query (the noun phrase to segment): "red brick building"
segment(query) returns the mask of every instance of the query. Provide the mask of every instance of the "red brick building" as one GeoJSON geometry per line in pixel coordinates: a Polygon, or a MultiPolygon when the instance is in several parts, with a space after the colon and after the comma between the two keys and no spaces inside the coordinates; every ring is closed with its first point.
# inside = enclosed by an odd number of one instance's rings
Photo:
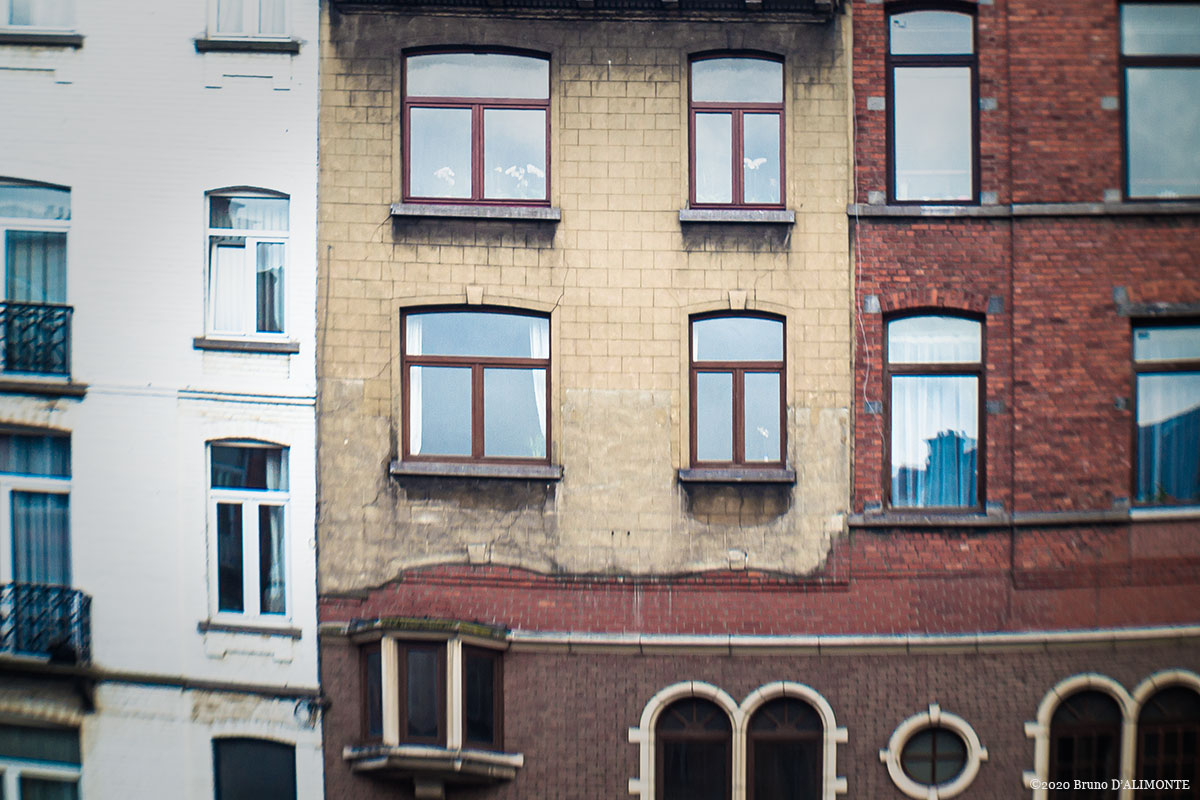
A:
{"type": "Polygon", "coordinates": [[[1087,2],[662,2],[431,4],[380,1],[330,4],[323,25],[321,478],[320,581],[328,797],[609,798],[1047,798],[1059,782],[1087,797],[1200,797],[1200,421],[1200,125],[1196,121],[1200,3],[1087,2]],[[461,456],[441,451],[431,368],[535,370],[533,456],[490,458],[486,378],[474,377],[461,456]],[[550,180],[516,203],[487,180],[489,112],[544,113],[550,180]],[[463,112],[472,186],[440,189],[416,116],[463,112]],[[535,320],[512,353],[432,350],[439,322],[489,331],[498,317],[535,320]],[[744,326],[731,340],[779,339],[756,355],[707,356],[703,339],[712,321],[744,326]],[[729,375],[730,426],[708,417],[703,375],[729,375]],[[481,76],[487,66],[531,77],[523,94],[499,96],[481,76]],[[476,89],[427,91],[429,56],[476,89]],[[708,167],[734,163],[726,197],[708,167]],[[708,93],[706,70],[742,76],[708,93]],[[779,449],[752,457],[755,430],[779,449]],[[752,117],[780,129],[765,146],[752,117]],[[770,401],[754,386],[769,375],[770,401]]]}

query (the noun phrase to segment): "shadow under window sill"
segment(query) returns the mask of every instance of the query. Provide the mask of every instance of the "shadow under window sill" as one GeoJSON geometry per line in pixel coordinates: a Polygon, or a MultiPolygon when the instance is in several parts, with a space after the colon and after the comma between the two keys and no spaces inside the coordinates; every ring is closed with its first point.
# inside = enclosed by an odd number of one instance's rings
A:
{"type": "Polygon", "coordinates": [[[545,464],[475,463],[424,461],[397,461],[390,462],[389,473],[395,477],[454,478],[517,480],[546,481],[560,481],[564,475],[562,465],[545,464]]]}

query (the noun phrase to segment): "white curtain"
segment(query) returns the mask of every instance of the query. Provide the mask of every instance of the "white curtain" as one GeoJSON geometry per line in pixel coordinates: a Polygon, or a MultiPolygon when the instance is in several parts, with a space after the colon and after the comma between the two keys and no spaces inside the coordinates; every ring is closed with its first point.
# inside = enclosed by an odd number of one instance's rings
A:
{"type": "Polygon", "coordinates": [[[259,15],[259,33],[265,35],[282,35],[286,33],[285,20],[285,0],[260,0],[259,15]]]}
{"type": "Polygon", "coordinates": [[[5,250],[5,283],[6,299],[13,302],[46,303],[58,304],[66,302],[66,233],[10,230],[6,235],[5,250]]]}
{"type": "MultiPolygon", "coordinates": [[[[548,323],[544,320],[531,320],[529,328],[530,354],[531,358],[538,359],[548,358],[549,352],[549,336],[548,323]]],[[[535,399],[540,428],[544,437],[546,433],[546,370],[536,369],[531,371],[535,399]]]]}
{"type": "Polygon", "coordinates": [[[11,24],[43,28],[69,28],[73,26],[73,0],[12,0],[11,24]]]}
{"type": "Polygon", "coordinates": [[[67,495],[33,492],[13,491],[11,495],[13,532],[14,578],[18,582],[70,586],[71,579],[67,495]]]}
{"type": "Polygon", "coordinates": [[[246,254],[244,245],[219,245],[214,248],[212,259],[212,278],[213,327],[215,331],[244,333],[249,332],[248,320],[252,318],[252,296],[247,290],[249,282],[246,265],[246,254]]]}
{"type": "MultiPolygon", "coordinates": [[[[421,371],[421,367],[410,367],[407,374],[409,397],[409,419],[408,424],[410,453],[414,455],[420,454],[422,447],[422,426],[423,420],[422,405],[423,401],[421,371]]],[[[423,322],[421,316],[411,315],[407,317],[406,342],[407,355],[418,355],[422,354],[423,322]]]]}
{"type": "Polygon", "coordinates": [[[1200,373],[1182,373],[1140,375],[1137,380],[1137,422],[1138,426],[1137,457],[1138,501],[1168,504],[1200,499],[1200,373]]]}
{"type": "Polygon", "coordinates": [[[217,9],[217,33],[242,33],[244,25],[243,0],[218,0],[217,9]]]}
{"type": "Polygon", "coordinates": [[[285,613],[284,536],[283,528],[284,510],[282,506],[261,506],[260,511],[260,558],[266,558],[269,564],[259,566],[262,578],[261,595],[261,613],[285,613]]]}
{"type": "Polygon", "coordinates": [[[971,376],[895,376],[892,380],[892,434],[891,441],[892,505],[897,506],[974,506],[977,501],[978,378],[971,376]]]}
{"type": "Polygon", "coordinates": [[[258,242],[256,248],[256,295],[257,301],[256,330],[262,332],[282,332],[284,328],[284,296],[284,266],[285,244],[277,242],[258,242]]]}

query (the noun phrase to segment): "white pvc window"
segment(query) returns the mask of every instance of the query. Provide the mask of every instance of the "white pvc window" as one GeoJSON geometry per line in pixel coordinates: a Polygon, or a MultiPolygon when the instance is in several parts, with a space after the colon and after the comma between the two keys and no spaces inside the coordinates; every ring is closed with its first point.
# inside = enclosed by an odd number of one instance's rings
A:
{"type": "Polygon", "coordinates": [[[210,31],[213,35],[224,37],[228,36],[256,38],[286,37],[289,30],[289,15],[288,0],[211,0],[210,13],[210,31]]]}
{"type": "Polygon", "coordinates": [[[246,336],[265,334],[281,334],[286,331],[285,300],[289,200],[285,197],[258,195],[210,195],[209,200],[209,240],[208,329],[211,334],[246,336]]]}
{"type": "Polygon", "coordinates": [[[16,433],[0,433],[0,528],[5,531],[0,548],[0,582],[67,586],[71,585],[71,560],[69,527],[70,441],[68,436],[16,433]]]}
{"type": "Polygon", "coordinates": [[[72,30],[74,26],[74,0],[0,0],[0,28],[12,28],[54,31],[72,30]]]}
{"type": "Polygon", "coordinates": [[[7,800],[79,800],[78,782],[80,775],[80,747],[78,730],[5,724],[0,726],[0,798],[7,800]]]}

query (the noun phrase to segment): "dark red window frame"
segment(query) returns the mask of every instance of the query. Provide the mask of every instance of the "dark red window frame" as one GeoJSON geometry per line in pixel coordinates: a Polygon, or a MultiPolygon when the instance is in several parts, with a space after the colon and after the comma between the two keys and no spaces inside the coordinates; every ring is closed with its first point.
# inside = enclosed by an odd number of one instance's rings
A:
{"type": "Polygon", "coordinates": [[[777,62],[786,66],[783,57],[771,53],[744,50],[740,51],[714,51],[692,55],[688,64],[689,204],[690,208],[725,208],[780,209],[786,206],[786,129],[784,108],[786,103],[786,73],[781,78],[781,101],[777,103],[727,102],[696,102],[692,100],[691,79],[692,65],[699,61],[722,58],[739,58],[777,62]],[[696,201],[696,157],[695,120],[697,113],[728,113],[732,115],[732,158],[730,167],[732,171],[732,203],[701,203],[696,201]],[[767,204],[744,202],[743,157],[743,116],[749,113],[776,113],[779,117],[779,164],[780,202],[767,204]]]}
{"type": "Polygon", "coordinates": [[[403,88],[402,119],[403,198],[405,202],[455,205],[550,206],[551,170],[550,105],[548,84],[547,99],[458,97],[409,97],[407,89],[408,57],[443,53],[516,55],[550,61],[549,54],[529,50],[486,48],[424,48],[404,51],[402,61],[402,84],[403,88]],[[545,145],[546,197],[540,200],[524,199],[490,199],[484,197],[484,111],[489,109],[544,110],[546,123],[545,145]],[[410,112],[414,108],[447,108],[468,109],[472,110],[471,153],[472,174],[470,198],[452,198],[415,196],[410,192],[411,179],[410,144],[411,137],[410,112]]]}
{"type": "Polygon", "coordinates": [[[777,469],[787,462],[787,396],[786,377],[787,349],[786,320],[782,316],[760,312],[722,312],[695,315],[690,318],[688,347],[689,367],[690,462],[693,467],[706,468],[728,467],[777,469]],[[694,325],[698,322],[719,318],[739,318],[744,317],[760,318],[782,323],[782,357],[781,361],[698,361],[694,359],[694,325]],[[700,461],[697,456],[697,376],[701,373],[732,373],[733,398],[732,462],[700,461]],[[745,461],[745,407],[744,386],[746,373],[777,373],[780,379],[780,458],[776,461],[745,461]]]}

